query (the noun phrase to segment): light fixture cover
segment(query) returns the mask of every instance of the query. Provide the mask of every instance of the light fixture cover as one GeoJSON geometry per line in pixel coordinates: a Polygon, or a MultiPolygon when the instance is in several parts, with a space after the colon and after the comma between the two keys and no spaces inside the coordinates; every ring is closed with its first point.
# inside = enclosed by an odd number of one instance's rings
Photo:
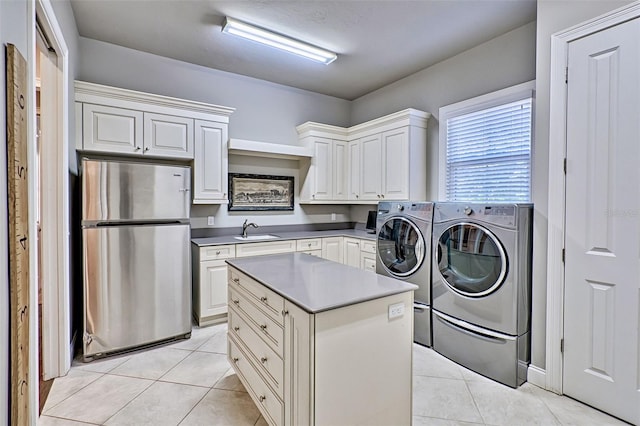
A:
{"type": "Polygon", "coordinates": [[[226,17],[221,31],[238,36],[292,53],[326,64],[333,62],[337,57],[336,53],[311,45],[307,43],[254,26],[232,18],[226,17]]]}

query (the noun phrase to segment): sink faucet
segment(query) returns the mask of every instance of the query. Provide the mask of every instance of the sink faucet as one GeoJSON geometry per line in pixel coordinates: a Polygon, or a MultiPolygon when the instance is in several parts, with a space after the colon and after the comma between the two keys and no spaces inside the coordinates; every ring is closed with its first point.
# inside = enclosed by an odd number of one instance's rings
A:
{"type": "Polygon", "coordinates": [[[256,228],[260,227],[256,224],[254,223],[248,223],[248,219],[246,219],[243,224],[242,231],[242,236],[243,238],[247,238],[247,228],[251,226],[252,227],[256,228]]]}

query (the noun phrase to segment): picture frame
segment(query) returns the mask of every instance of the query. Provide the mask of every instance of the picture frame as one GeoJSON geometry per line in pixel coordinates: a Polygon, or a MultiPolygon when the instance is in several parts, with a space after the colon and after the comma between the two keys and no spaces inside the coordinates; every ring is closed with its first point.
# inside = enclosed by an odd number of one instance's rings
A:
{"type": "Polygon", "coordinates": [[[228,177],[229,195],[228,211],[289,211],[294,209],[294,176],[279,176],[251,174],[229,173],[228,177]]]}

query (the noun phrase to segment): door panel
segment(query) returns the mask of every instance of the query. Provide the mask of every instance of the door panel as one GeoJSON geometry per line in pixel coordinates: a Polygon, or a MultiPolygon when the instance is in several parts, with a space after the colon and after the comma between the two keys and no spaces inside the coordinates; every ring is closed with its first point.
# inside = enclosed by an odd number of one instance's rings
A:
{"type": "Polygon", "coordinates": [[[640,155],[638,118],[640,114],[640,65],[640,20],[636,19],[570,43],[567,124],[566,231],[563,393],[633,423],[640,423],[638,363],[640,216],[640,170],[638,166],[640,155]]]}

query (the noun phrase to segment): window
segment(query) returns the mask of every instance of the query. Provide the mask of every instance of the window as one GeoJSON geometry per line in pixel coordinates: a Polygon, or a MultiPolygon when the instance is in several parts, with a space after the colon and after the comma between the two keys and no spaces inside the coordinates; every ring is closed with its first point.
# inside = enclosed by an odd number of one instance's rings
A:
{"type": "Polygon", "coordinates": [[[533,95],[534,81],[523,84],[440,108],[440,199],[451,201],[460,201],[529,202],[531,198],[531,156],[533,95]]]}

